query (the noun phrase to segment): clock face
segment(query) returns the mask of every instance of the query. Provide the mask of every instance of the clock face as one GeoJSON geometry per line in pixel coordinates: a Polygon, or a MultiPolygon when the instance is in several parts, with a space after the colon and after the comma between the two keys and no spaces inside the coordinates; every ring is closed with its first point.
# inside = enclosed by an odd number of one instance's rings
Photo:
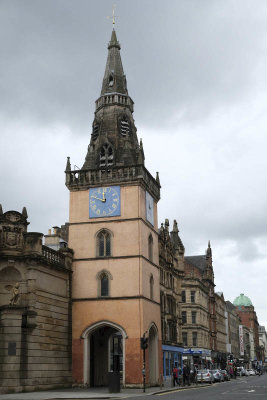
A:
{"type": "Polygon", "coordinates": [[[89,190],[89,218],[98,218],[116,216],[120,216],[120,186],[113,186],[111,187],[105,187],[93,188],[89,190]]]}
{"type": "Polygon", "coordinates": [[[152,197],[147,191],[146,194],[146,218],[153,226],[154,224],[154,202],[152,197]]]}

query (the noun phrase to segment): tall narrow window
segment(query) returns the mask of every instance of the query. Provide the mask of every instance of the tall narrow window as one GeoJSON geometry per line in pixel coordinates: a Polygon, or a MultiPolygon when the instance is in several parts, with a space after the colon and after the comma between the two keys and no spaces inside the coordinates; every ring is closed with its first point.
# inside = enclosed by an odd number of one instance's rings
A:
{"type": "Polygon", "coordinates": [[[188,345],[187,334],[187,332],[182,332],[182,337],[183,345],[186,346],[188,345]]]}
{"type": "Polygon", "coordinates": [[[103,230],[97,234],[97,255],[100,257],[106,257],[111,256],[111,237],[110,233],[105,230],[103,230]]]}
{"type": "Polygon", "coordinates": [[[182,323],[185,324],[187,323],[187,315],[186,311],[182,311],[182,323]]]}
{"type": "Polygon", "coordinates": [[[121,118],[120,127],[120,131],[121,135],[125,137],[126,136],[130,133],[130,125],[128,120],[124,115],[122,119],[121,118]]]}
{"type": "Polygon", "coordinates": [[[153,238],[151,234],[150,233],[148,240],[148,256],[150,257],[148,257],[151,262],[153,262],[153,238]]]}
{"type": "Polygon", "coordinates": [[[195,291],[191,291],[191,303],[195,303],[195,291]]]}
{"type": "Polygon", "coordinates": [[[100,293],[101,297],[104,297],[109,295],[109,280],[107,275],[105,274],[104,273],[101,277],[100,281],[101,285],[100,293]]]}
{"type": "Polygon", "coordinates": [[[192,311],[192,324],[196,324],[196,312],[194,311],[192,311]]]}
{"type": "Polygon", "coordinates": [[[181,293],[181,299],[182,303],[186,303],[186,292],[184,289],[181,293]]]}
{"type": "Polygon", "coordinates": [[[154,298],[154,279],[152,274],[150,277],[150,299],[153,300],[154,298]]]}
{"type": "Polygon", "coordinates": [[[113,164],[114,158],[112,147],[107,143],[105,143],[101,149],[100,152],[100,167],[107,167],[112,165],[113,164]]]}
{"type": "Polygon", "coordinates": [[[197,332],[193,332],[192,335],[192,344],[193,346],[197,346],[197,332]]]}

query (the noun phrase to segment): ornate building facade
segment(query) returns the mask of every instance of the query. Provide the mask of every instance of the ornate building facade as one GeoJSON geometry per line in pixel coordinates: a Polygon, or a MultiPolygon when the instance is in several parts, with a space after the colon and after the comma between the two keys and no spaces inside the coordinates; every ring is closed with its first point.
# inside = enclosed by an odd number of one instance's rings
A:
{"type": "Polygon", "coordinates": [[[227,351],[228,355],[233,355],[233,359],[239,359],[240,357],[240,353],[239,332],[239,326],[241,322],[240,318],[236,312],[235,307],[230,301],[226,301],[226,310],[225,314],[226,320],[227,344],[227,351]]]}
{"type": "Polygon", "coordinates": [[[247,327],[251,332],[251,346],[250,351],[252,362],[258,362],[261,358],[261,352],[259,344],[259,331],[258,329],[259,325],[256,312],[255,311],[251,301],[248,297],[242,293],[234,300],[233,304],[236,306],[236,311],[241,320],[241,324],[247,327]]]}
{"type": "Polygon", "coordinates": [[[21,391],[70,386],[72,381],[71,350],[71,269],[73,252],[67,248],[62,248],[59,252],[42,245],[43,233],[27,232],[28,220],[26,208],[20,213],[16,211],[3,212],[0,205],[0,392],[21,391]]]}
{"type": "Polygon", "coordinates": [[[206,255],[194,256],[185,256],[185,276],[182,285],[182,334],[183,344],[186,349],[184,358],[187,363],[202,366],[210,365],[211,361],[212,351],[216,351],[217,347],[216,338],[217,333],[216,326],[216,314],[214,288],[214,276],[212,264],[212,253],[209,243],[206,255]]]}
{"type": "Polygon", "coordinates": [[[160,294],[161,316],[162,343],[163,359],[163,373],[164,377],[171,376],[173,365],[182,366],[182,360],[183,350],[181,328],[181,290],[182,280],[184,276],[184,247],[179,235],[178,227],[176,221],[174,221],[173,230],[169,233],[169,222],[166,218],[165,224],[161,224],[159,231],[159,256],[160,278],[160,294]]]}

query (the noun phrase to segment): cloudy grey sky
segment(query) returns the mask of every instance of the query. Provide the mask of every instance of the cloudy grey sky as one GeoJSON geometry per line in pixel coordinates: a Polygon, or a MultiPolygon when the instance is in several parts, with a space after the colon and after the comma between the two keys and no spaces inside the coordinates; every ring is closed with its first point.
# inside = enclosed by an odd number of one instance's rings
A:
{"type": "MultiPolygon", "coordinates": [[[[242,292],[250,297],[256,309],[260,324],[267,326],[266,288],[267,284],[267,187],[266,182],[267,152],[267,65],[267,2],[263,0],[171,0],[164,2],[157,0],[118,1],[116,12],[119,17],[116,27],[118,38],[122,46],[121,54],[130,94],[135,102],[135,119],[139,138],[143,139],[147,168],[154,174],[159,170],[162,187],[162,198],[159,204],[159,221],[177,219],[187,255],[204,254],[209,238],[213,249],[216,290],[224,292],[225,298],[231,301],[242,292]]],[[[51,226],[63,224],[68,218],[68,192],[64,184],[64,172],[67,155],[79,168],[83,163],[90,138],[95,102],[100,92],[112,27],[106,16],[111,14],[112,1],[66,0],[0,0],[0,44],[1,50],[0,73],[0,200],[5,211],[12,209],[21,211],[23,206],[27,206],[30,223],[29,230],[46,233],[51,226]]]]}

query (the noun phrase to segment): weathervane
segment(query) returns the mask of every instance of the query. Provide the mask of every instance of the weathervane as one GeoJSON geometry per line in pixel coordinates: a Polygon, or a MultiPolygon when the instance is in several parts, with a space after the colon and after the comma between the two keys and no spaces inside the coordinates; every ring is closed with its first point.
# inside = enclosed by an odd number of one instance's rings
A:
{"type": "Polygon", "coordinates": [[[115,22],[115,18],[117,18],[119,17],[115,15],[115,9],[116,5],[114,3],[112,6],[112,16],[107,16],[107,19],[111,19],[112,17],[112,22],[113,28],[114,30],[115,22]]]}

